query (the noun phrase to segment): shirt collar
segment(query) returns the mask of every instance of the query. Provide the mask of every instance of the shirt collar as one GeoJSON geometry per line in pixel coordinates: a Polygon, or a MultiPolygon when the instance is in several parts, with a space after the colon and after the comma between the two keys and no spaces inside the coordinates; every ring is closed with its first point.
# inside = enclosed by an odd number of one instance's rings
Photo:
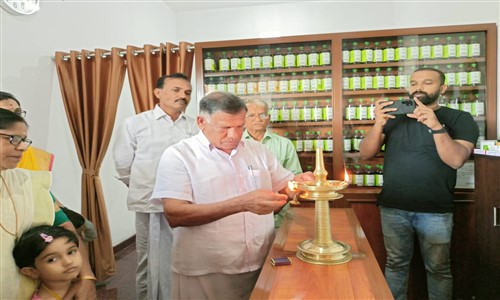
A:
{"type": "MultiPolygon", "coordinates": [[[[158,105],[160,104],[156,104],[153,110],[153,114],[156,120],[164,117],[171,121],[172,121],[171,117],[158,105]]],[[[182,111],[178,119],[185,118],[185,114],[182,111]]]]}
{"type": "MultiPolygon", "coordinates": [[[[203,146],[207,148],[211,151],[218,148],[212,145],[202,131],[200,130],[198,134],[197,133],[197,137],[203,146]]],[[[240,146],[243,147],[245,146],[245,142],[243,136],[236,149],[233,149],[233,152],[239,148],[240,146]]]]}
{"type": "MultiPolygon", "coordinates": [[[[254,139],[248,132],[246,128],[244,132],[241,140],[250,139],[254,140],[254,139]]],[[[273,138],[271,136],[272,133],[268,130],[266,130],[266,131],[261,142],[265,141],[265,140],[273,138]]]]}

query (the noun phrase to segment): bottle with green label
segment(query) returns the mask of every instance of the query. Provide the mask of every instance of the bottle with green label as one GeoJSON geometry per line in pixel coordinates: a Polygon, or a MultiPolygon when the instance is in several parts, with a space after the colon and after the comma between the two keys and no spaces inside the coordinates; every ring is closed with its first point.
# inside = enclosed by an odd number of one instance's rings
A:
{"type": "Polygon", "coordinates": [[[281,73],[281,76],[279,81],[279,85],[278,90],[279,88],[279,93],[288,93],[288,85],[289,85],[288,81],[285,76],[286,75],[285,73],[281,73]]]}
{"type": "Polygon", "coordinates": [[[312,121],[318,122],[319,121],[323,121],[323,110],[319,103],[319,100],[314,100],[314,105],[311,110],[312,116],[311,115],[312,121]]]}
{"type": "Polygon", "coordinates": [[[358,46],[358,42],[353,42],[352,45],[351,49],[349,52],[349,61],[352,65],[353,64],[361,63],[361,51],[358,46]]]}
{"type": "Polygon", "coordinates": [[[375,70],[375,73],[373,77],[373,81],[372,85],[374,89],[384,89],[385,79],[385,77],[381,71],[381,68],[377,67],[375,70]]]}
{"type": "Polygon", "coordinates": [[[360,165],[359,164],[355,164],[352,176],[353,177],[352,182],[355,185],[359,186],[363,186],[364,182],[364,175],[360,165]]]}
{"type": "Polygon", "coordinates": [[[279,83],[275,75],[276,74],[271,74],[270,77],[267,82],[267,89],[269,94],[279,93],[279,83]]]}
{"type": "Polygon", "coordinates": [[[353,91],[356,90],[360,90],[361,88],[361,78],[359,74],[357,69],[352,69],[352,71],[351,75],[349,79],[350,80],[349,85],[349,89],[353,91]]]}
{"type": "Polygon", "coordinates": [[[367,118],[367,107],[364,102],[364,99],[359,97],[357,106],[355,108],[356,120],[366,120],[367,118]]]}
{"type": "Polygon", "coordinates": [[[323,148],[324,152],[333,152],[333,136],[332,131],[327,131],[327,133],[326,137],[323,141],[323,148]]]}
{"type": "Polygon", "coordinates": [[[383,61],[386,62],[391,62],[395,61],[395,50],[393,46],[392,47],[392,42],[391,40],[387,40],[386,43],[386,47],[383,51],[383,61]]]}
{"type": "Polygon", "coordinates": [[[292,76],[289,81],[289,85],[288,92],[293,93],[295,93],[299,91],[299,80],[295,71],[294,73],[293,71],[292,76]]]}
{"type": "Polygon", "coordinates": [[[444,47],[440,40],[440,37],[434,37],[434,41],[431,50],[431,58],[434,59],[442,59],[444,54],[444,47]]]}
{"type": "Polygon", "coordinates": [[[310,89],[312,92],[316,92],[321,91],[322,84],[321,79],[318,75],[318,71],[315,71],[313,72],[313,76],[310,80],[310,89]]]}
{"type": "Polygon", "coordinates": [[[303,138],[304,152],[311,152],[313,151],[314,143],[313,137],[312,137],[310,132],[308,131],[306,131],[303,138]]]}
{"type": "Polygon", "coordinates": [[[326,102],[325,106],[323,107],[322,112],[323,116],[322,119],[326,121],[331,121],[333,118],[333,108],[331,104],[331,100],[329,99],[328,99],[324,102],[326,102]]]}
{"type": "Polygon", "coordinates": [[[331,64],[331,54],[328,48],[327,44],[323,44],[322,47],[322,51],[320,54],[319,60],[319,64],[322,66],[327,66],[331,64]]]}
{"type": "Polygon", "coordinates": [[[355,120],[356,118],[356,108],[354,104],[354,100],[351,98],[347,100],[347,104],[345,108],[345,120],[355,120]]]}
{"type": "Polygon", "coordinates": [[[234,76],[230,76],[226,86],[227,92],[234,94],[237,94],[236,89],[236,82],[234,76]]]}
{"type": "Polygon", "coordinates": [[[290,119],[292,122],[296,122],[300,121],[300,110],[298,106],[297,108],[297,101],[293,101],[292,103],[292,107],[290,109],[290,119]]]}
{"type": "Polygon", "coordinates": [[[478,92],[474,95],[474,99],[472,103],[472,115],[477,117],[484,116],[485,114],[485,104],[483,99],[478,92]]]}
{"type": "Polygon", "coordinates": [[[205,72],[215,72],[215,61],[213,57],[211,52],[206,52],[206,55],[204,60],[204,64],[205,72]]]}
{"type": "Polygon", "coordinates": [[[379,164],[376,165],[375,174],[375,186],[379,187],[383,186],[383,165],[379,164]]]}
{"type": "Polygon", "coordinates": [[[331,91],[332,89],[332,80],[331,75],[329,70],[326,70],[322,79],[320,80],[322,80],[321,84],[323,88],[321,89],[324,91],[331,91]]]}
{"type": "Polygon", "coordinates": [[[310,45],[310,50],[307,56],[307,65],[311,67],[318,66],[319,64],[319,55],[314,45],[310,45]]]}
{"type": "Polygon", "coordinates": [[[246,87],[246,94],[249,95],[257,94],[258,90],[257,89],[257,82],[255,79],[254,75],[250,75],[248,79],[247,78],[246,87]]]}
{"type": "Polygon", "coordinates": [[[310,92],[310,80],[307,74],[307,72],[302,72],[302,77],[300,78],[299,85],[299,91],[302,92],[310,92]]]}
{"type": "Polygon", "coordinates": [[[468,57],[472,58],[475,57],[480,57],[481,55],[481,46],[478,40],[477,39],[476,35],[471,35],[470,37],[470,41],[468,51],[468,57]]]}
{"type": "Polygon", "coordinates": [[[293,54],[293,49],[292,47],[288,47],[287,50],[287,52],[285,56],[285,67],[288,68],[292,68],[296,67],[296,57],[294,53],[293,54]]]}
{"type": "Polygon", "coordinates": [[[246,95],[246,82],[245,78],[241,75],[240,75],[236,84],[236,89],[237,95],[246,95]]]}
{"type": "Polygon", "coordinates": [[[252,58],[252,69],[257,70],[261,69],[262,62],[262,58],[260,55],[259,49],[255,49],[252,58]]]}
{"type": "Polygon", "coordinates": [[[376,63],[380,63],[384,61],[383,58],[383,51],[380,46],[380,43],[377,41],[375,42],[374,43],[373,58],[373,62],[376,63]]]}
{"type": "Polygon", "coordinates": [[[262,65],[262,69],[270,69],[274,66],[272,65],[273,61],[273,58],[270,53],[270,49],[269,48],[265,48],[264,50],[264,54],[262,57],[261,63],[262,65]]]}
{"type": "Polygon", "coordinates": [[[398,44],[396,49],[395,58],[396,61],[403,61],[407,59],[407,47],[405,46],[404,39],[398,39],[398,44]]]}
{"type": "Polygon", "coordinates": [[[304,151],[303,146],[303,140],[302,133],[298,131],[297,131],[295,135],[295,146],[296,152],[302,152],[304,151]]]}
{"type": "Polygon", "coordinates": [[[428,41],[428,39],[429,38],[425,37],[423,38],[422,39],[422,45],[420,46],[419,53],[419,59],[421,59],[426,60],[431,59],[431,46],[428,41]]]}
{"type": "Polygon", "coordinates": [[[468,72],[468,85],[475,86],[480,85],[481,83],[481,72],[478,67],[476,63],[471,63],[468,72]]]}
{"type": "Polygon", "coordinates": [[[287,105],[287,103],[286,101],[282,101],[281,104],[281,117],[280,121],[283,122],[289,122],[290,120],[290,109],[287,105]]]}
{"type": "Polygon", "coordinates": [[[467,58],[469,53],[469,46],[466,41],[465,36],[461,35],[458,38],[457,53],[457,57],[460,58],[467,58]]]}
{"type": "Polygon", "coordinates": [[[344,69],[343,72],[342,82],[342,86],[343,90],[349,90],[350,78],[346,69],[344,69]]]}
{"type": "Polygon", "coordinates": [[[205,94],[208,94],[216,90],[216,84],[213,77],[210,77],[205,87],[205,94]]]}
{"type": "Polygon", "coordinates": [[[219,91],[226,92],[227,90],[227,85],[225,81],[224,77],[219,77],[216,85],[216,90],[219,91]]]}
{"type": "Polygon", "coordinates": [[[344,41],[342,48],[342,60],[343,64],[349,64],[350,62],[350,51],[347,47],[347,43],[345,42],[344,41]]]}
{"type": "Polygon", "coordinates": [[[273,57],[273,67],[276,68],[284,68],[284,56],[281,51],[281,48],[277,47],[275,51],[275,53],[273,57]]]}
{"type": "Polygon", "coordinates": [[[219,71],[223,72],[231,70],[230,69],[230,61],[226,53],[226,51],[222,51],[221,57],[219,59],[219,71]]]}
{"type": "Polygon", "coordinates": [[[321,148],[323,151],[324,149],[324,141],[322,137],[321,138],[321,133],[320,131],[316,131],[314,134],[313,150],[315,151],[316,149],[321,148]]]}
{"type": "Polygon", "coordinates": [[[230,61],[230,70],[232,71],[236,71],[241,70],[241,60],[238,55],[238,51],[234,50],[233,52],[232,50],[232,55],[230,61]]]}
{"type": "Polygon", "coordinates": [[[261,94],[267,94],[268,92],[268,82],[266,78],[265,79],[265,74],[261,74],[260,73],[259,78],[257,85],[258,93],[261,94]]]}
{"type": "Polygon", "coordinates": [[[458,72],[456,74],[456,82],[458,86],[467,86],[468,84],[468,73],[466,69],[465,68],[464,64],[459,64],[458,68],[458,72]]]}
{"type": "Polygon", "coordinates": [[[369,41],[365,41],[364,43],[364,47],[362,51],[362,55],[361,60],[362,63],[372,63],[373,61],[373,49],[372,49],[369,41]]]}
{"type": "Polygon", "coordinates": [[[375,174],[372,169],[372,166],[369,164],[365,164],[364,183],[363,185],[366,186],[371,186],[369,187],[375,186],[375,174]]]}
{"type": "Polygon", "coordinates": [[[408,76],[404,71],[404,67],[399,67],[398,69],[398,73],[396,77],[396,88],[400,88],[404,89],[408,87],[408,76]]]}
{"type": "Polygon", "coordinates": [[[452,36],[447,36],[446,39],[446,43],[444,47],[443,59],[444,58],[453,59],[457,57],[457,46],[452,36]]]}
{"type": "Polygon", "coordinates": [[[307,55],[304,50],[304,46],[300,46],[299,48],[299,52],[296,56],[296,66],[299,67],[306,67],[307,65],[307,55]]]}
{"type": "Polygon", "coordinates": [[[384,88],[388,89],[392,89],[396,88],[396,74],[393,70],[391,66],[386,69],[386,73],[384,77],[384,88]]]}
{"type": "Polygon", "coordinates": [[[303,103],[303,107],[302,107],[300,112],[301,114],[300,119],[301,117],[301,121],[308,122],[312,121],[312,117],[311,108],[307,100],[304,100],[303,103]]]}
{"type": "Polygon", "coordinates": [[[419,56],[420,49],[418,45],[417,41],[415,38],[411,38],[410,40],[410,44],[408,48],[407,57],[408,60],[418,60],[419,56]]]}
{"type": "Polygon", "coordinates": [[[346,152],[352,152],[352,136],[348,130],[344,129],[343,132],[343,151],[346,152]]]}
{"type": "Polygon", "coordinates": [[[375,98],[371,98],[369,104],[367,108],[367,119],[370,120],[374,120],[375,118],[374,109],[375,111],[375,98]]]}
{"type": "Polygon", "coordinates": [[[269,109],[270,122],[273,123],[279,122],[279,109],[275,107],[275,102],[273,102],[272,101],[270,111],[269,109]]]}
{"type": "Polygon", "coordinates": [[[449,63],[446,67],[445,76],[445,84],[448,86],[455,86],[457,81],[456,74],[452,65],[450,64],[449,63]]]}
{"type": "Polygon", "coordinates": [[[241,60],[242,66],[242,70],[251,70],[252,68],[252,60],[248,53],[248,50],[244,50],[243,52],[243,56],[241,60]]]}
{"type": "Polygon", "coordinates": [[[472,113],[472,103],[469,101],[468,96],[467,94],[463,93],[459,101],[459,109],[465,112],[472,113]]]}
{"type": "Polygon", "coordinates": [[[361,89],[364,90],[368,90],[373,88],[373,78],[370,72],[369,68],[364,68],[364,72],[361,78],[361,89]]]}

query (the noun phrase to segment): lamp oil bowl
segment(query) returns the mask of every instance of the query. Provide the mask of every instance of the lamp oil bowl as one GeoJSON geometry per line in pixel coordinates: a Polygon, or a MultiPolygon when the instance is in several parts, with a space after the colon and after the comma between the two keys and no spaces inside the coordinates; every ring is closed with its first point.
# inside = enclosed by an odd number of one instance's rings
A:
{"type": "Polygon", "coordinates": [[[315,201],[315,238],[301,242],[298,247],[297,257],[303,261],[313,264],[326,265],[332,265],[346,263],[352,259],[351,248],[348,244],[332,239],[329,206],[329,200],[335,200],[344,196],[336,192],[345,189],[348,185],[347,181],[327,180],[327,172],[324,165],[322,148],[316,150],[316,168],[314,172],[315,177],[315,181],[297,182],[290,182],[289,186],[298,192],[301,198],[307,199],[315,201]]]}

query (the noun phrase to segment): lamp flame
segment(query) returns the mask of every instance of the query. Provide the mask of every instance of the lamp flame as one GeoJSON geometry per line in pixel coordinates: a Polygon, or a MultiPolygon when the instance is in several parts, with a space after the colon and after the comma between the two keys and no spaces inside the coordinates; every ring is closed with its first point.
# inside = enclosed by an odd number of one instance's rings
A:
{"type": "Polygon", "coordinates": [[[349,175],[346,168],[344,166],[344,182],[345,180],[348,184],[350,182],[349,175]]]}

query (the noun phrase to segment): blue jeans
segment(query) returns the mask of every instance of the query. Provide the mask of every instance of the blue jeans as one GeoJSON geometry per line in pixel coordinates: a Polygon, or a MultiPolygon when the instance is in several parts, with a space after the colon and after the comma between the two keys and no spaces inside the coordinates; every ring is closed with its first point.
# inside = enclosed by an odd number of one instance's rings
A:
{"type": "Polygon", "coordinates": [[[387,254],[387,260],[385,268],[385,276],[391,291],[396,300],[407,299],[407,292],[409,269],[414,247],[414,234],[417,234],[419,245],[426,271],[429,300],[452,299],[453,280],[450,265],[450,251],[453,217],[453,213],[421,213],[389,208],[380,206],[384,242],[387,254]]]}

